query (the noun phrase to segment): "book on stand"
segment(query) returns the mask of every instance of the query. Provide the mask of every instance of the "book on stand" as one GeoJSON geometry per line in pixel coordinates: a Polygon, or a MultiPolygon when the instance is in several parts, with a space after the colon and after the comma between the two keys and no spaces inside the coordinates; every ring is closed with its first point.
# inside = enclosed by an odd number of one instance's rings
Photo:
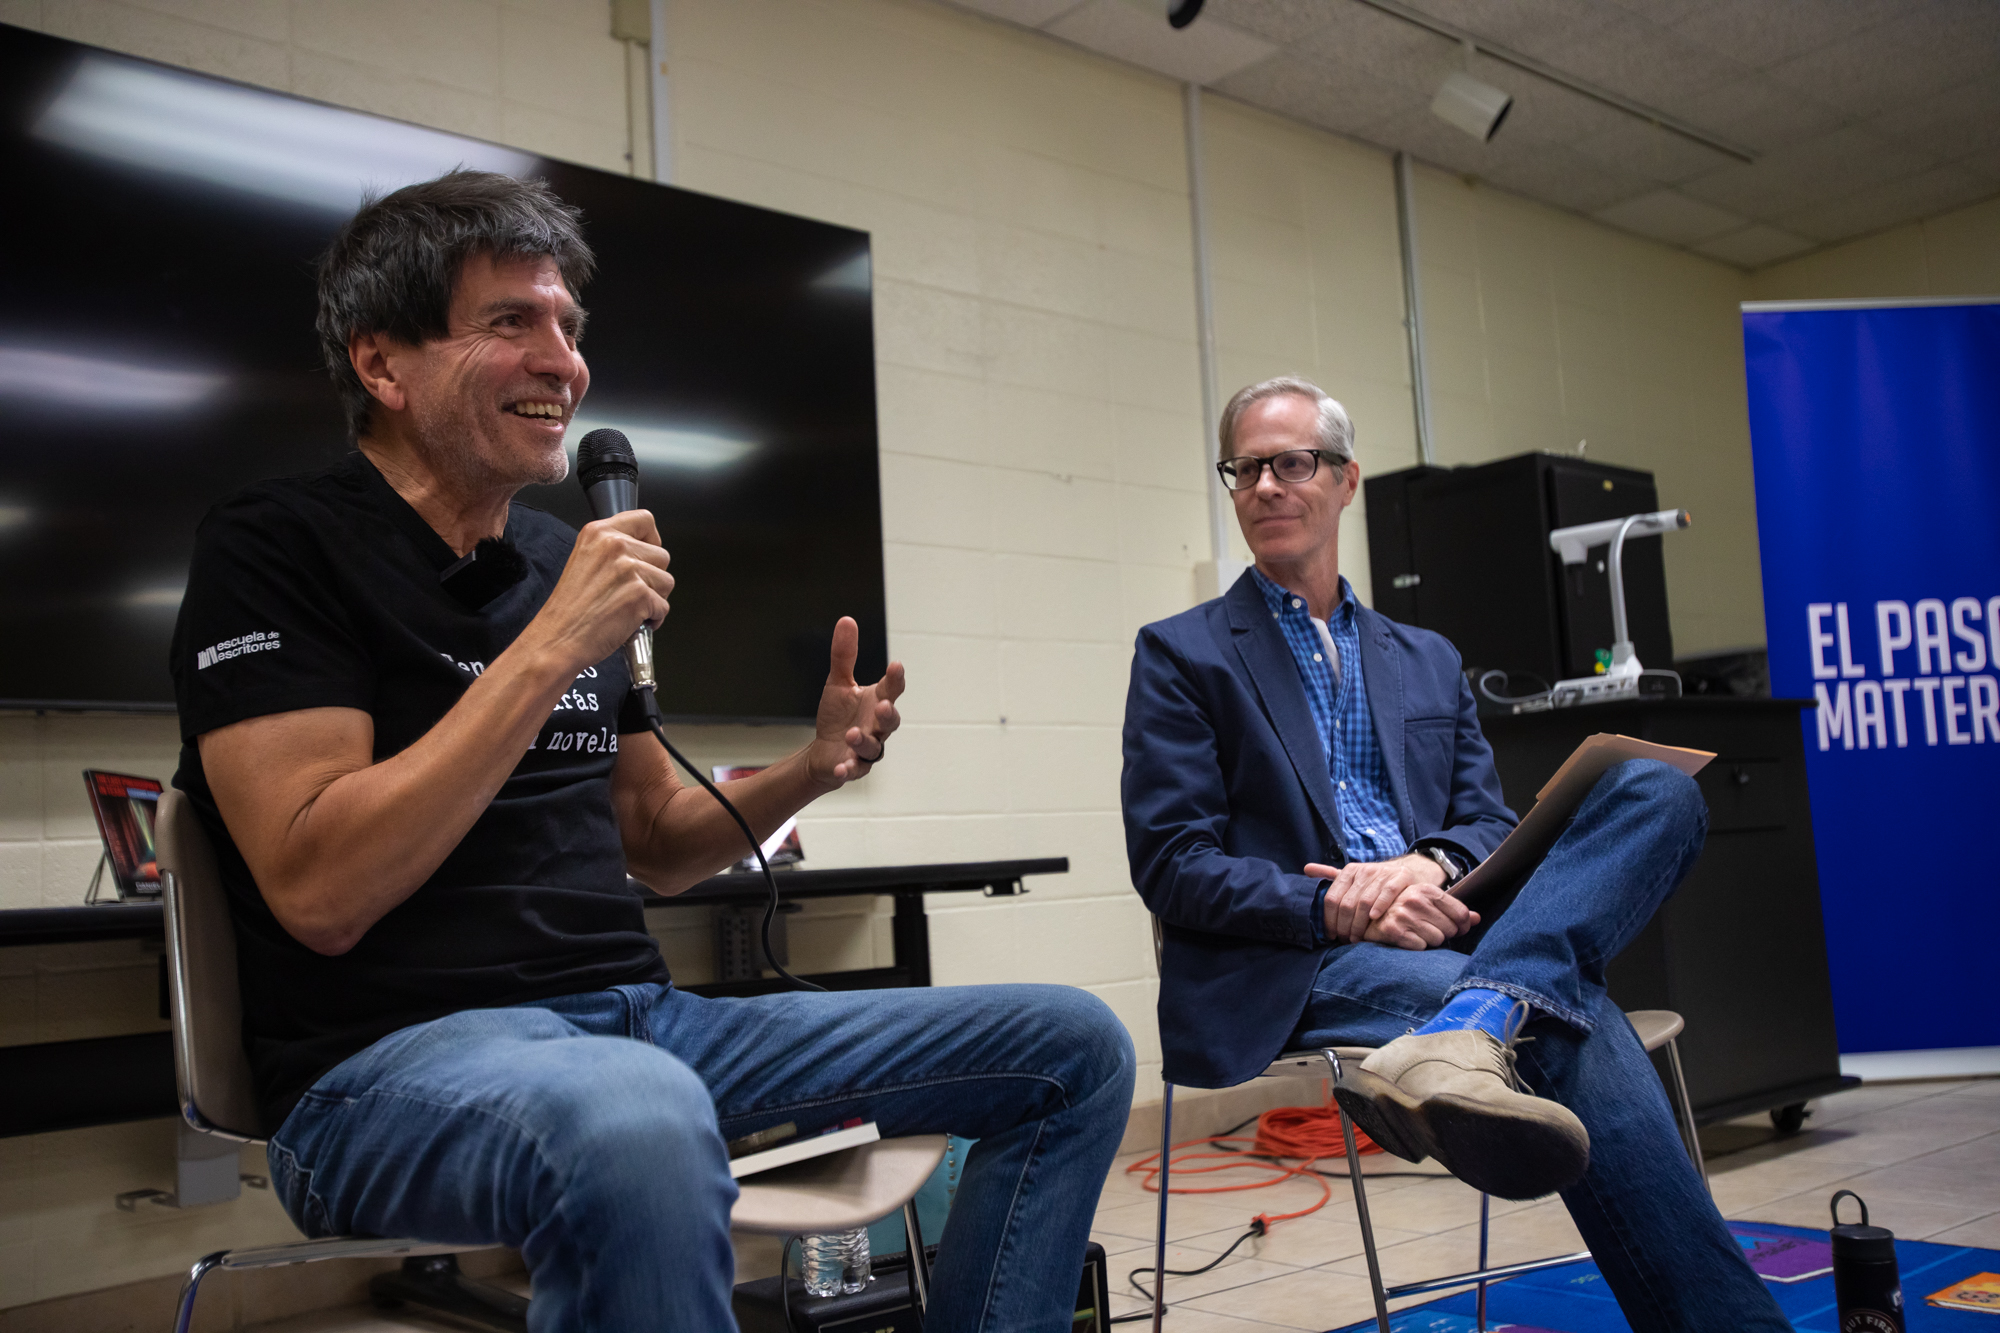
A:
{"type": "Polygon", "coordinates": [[[98,892],[105,869],[110,869],[118,901],[156,899],[162,891],[155,842],[155,813],[163,785],[154,779],[87,769],[83,774],[105,851],[86,897],[88,904],[99,901],[98,892]]]}

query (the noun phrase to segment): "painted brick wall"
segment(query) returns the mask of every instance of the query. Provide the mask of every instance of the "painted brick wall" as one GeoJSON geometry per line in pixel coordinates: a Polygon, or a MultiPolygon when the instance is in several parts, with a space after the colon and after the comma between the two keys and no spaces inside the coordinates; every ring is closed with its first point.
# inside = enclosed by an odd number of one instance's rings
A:
{"type": "MultiPolygon", "coordinates": [[[[873,233],[890,642],[913,679],[894,759],[863,785],[820,802],[801,823],[813,865],[1068,855],[1074,868],[1015,900],[933,898],[932,938],[940,984],[1035,979],[1088,986],[1126,1019],[1141,1053],[1140,1099],[1157,1098],[1154,981],[1145,915],[1127,882],[1117,808],[1118,732],[1135,629],[1193,601],[1192,565],[1209,554],[1180,92],[1171,82],[921,0],[671,0],[675,149],[682,185],[857,227],[873,233]]],[[[1761,640],[1752,579],[1700,581],[1755,558],[1733,313],[1743,282],[1731,271],[1428,171],[1420,176],[1425,274],[1446,462],[1591,441],[1592,454],[1660,470],[1664,501],[1697,508],[1702,526],[1669,554],[1678,640],[1687,647],[1761,640]]],[[[635,53],[613,38],[603,0],[0,0],[0,21],[619,171],[629,170],[635,53]]],[[[1382,471],[1414,462],[1391,177],[1386,156],[1212,97],[1206,102],[1222,391],[1280,372],[1315,376],[1353,411],[1363,467],[1382,471]]],[[[0,1141],[0,1308],[172,1271],[191,1254],[284,1231],[264,1195],[198,1214],[113,1215],[109,1195],[171,1175],[160,1123],[0,1141]]],[[[177,737],[166,719],[0,717],[0,908],[80,901],[97,849],[78,771],[88,765],[170,775],[177,737]]],[[[155,1028],[154,957],[134,947],[0,954],[0,1042],[155,1028]]],[[[868,966],[888,961],[887,905],[858,900],[820,905],[792,924],[795,967],[868,966]]],[[[693,728],[685,746],[699,763],[767,761],[801,741],[795,729],[693,728]]],[[[704,911],[652,914],[676,976],[707,976],[710,923],[704,911]]],[[[1343,567],[1368,594],[1360,508],[1342,536],[1343,567]]]]}

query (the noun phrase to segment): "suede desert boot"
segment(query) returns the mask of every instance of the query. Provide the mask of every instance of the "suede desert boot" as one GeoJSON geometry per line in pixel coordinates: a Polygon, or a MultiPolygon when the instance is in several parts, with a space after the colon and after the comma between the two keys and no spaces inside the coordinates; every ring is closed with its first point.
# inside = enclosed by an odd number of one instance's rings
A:
{"type": "Polygon", "coordinates": [[[1354,1066],[1345,1066],[1336,1093],[1340,1106],[1384,1149],[1411,1162],[1433,1156],[1460,1180],[1494,1196],[1510,1200],[1542,1197],[1568,1187],[1584,1173],[1589,1160],[1589,1133],[1574,1114],[1556,1102],[1526,1093],[1514,1069],[1514,1049],[1481,1029],[1401,1036],[1354,1066]]]}

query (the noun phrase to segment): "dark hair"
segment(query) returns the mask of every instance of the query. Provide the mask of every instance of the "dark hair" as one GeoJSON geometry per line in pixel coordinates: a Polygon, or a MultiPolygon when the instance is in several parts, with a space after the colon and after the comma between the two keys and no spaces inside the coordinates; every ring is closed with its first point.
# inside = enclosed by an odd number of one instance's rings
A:
{"type": "Polygon", "coordinates": [[[573,297],[593,273],[595,259],[581,232],[581,211],[558,198],[542,180],[522,181],[500,174],[460,169],[364,202],[360,210],[345,223],[319,262],[317,330],[326,364],[355,437],[366,431],[374,399],[363,386],[350,361],[349,342],[355,334],[381,333],[411,345],[447,336],[449,308],[465,261],[478,253],[499,259],[546,256],[554,260],[573,297]]]}

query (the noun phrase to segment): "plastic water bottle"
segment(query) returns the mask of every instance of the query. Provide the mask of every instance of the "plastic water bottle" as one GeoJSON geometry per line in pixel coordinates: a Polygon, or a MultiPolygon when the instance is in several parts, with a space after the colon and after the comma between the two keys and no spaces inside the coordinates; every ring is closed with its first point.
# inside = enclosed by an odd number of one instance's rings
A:
{"type": "Polygon", "coordinates": [[[801,1247],[801,1263],[803,1283],[808,1294],[817,1297],[859,1293],[873,1275],[867,1228],[863,1227],[843,1232],[804,1236],[801,1247]]]}

